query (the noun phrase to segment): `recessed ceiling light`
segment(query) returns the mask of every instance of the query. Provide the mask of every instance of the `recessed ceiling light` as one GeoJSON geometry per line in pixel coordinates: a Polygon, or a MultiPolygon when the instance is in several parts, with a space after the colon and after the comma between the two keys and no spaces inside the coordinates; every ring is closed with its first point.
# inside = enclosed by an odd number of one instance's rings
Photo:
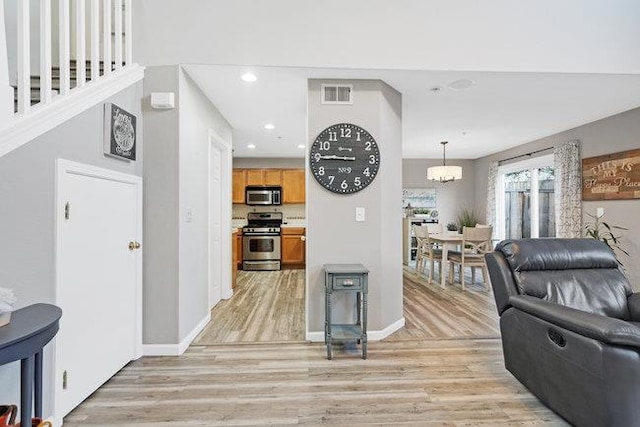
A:
{"type": "Polygon", "coordinates": [[[275,129],[275,127],[272,123],[268,123],[264,125],[264,128],[267,130],[271,130],[275,129]]]}
{"type": "Polygon", "coordinates": [[[246,82],[255,82],[257,79],[256,75],[255,75],[251,73],[246,73],[241,76],[241,79],[246,82]]]}
{"type": "Polygon", "coordinates": [[[300,149],[303,149],[307,147],[303,144],[302,144],[298,145],[299,150],[300,149]]]}
{"type": "Polygon", "coordinates": [[[461,79],[454,81],[449,84],[448,87],[455,90],[463,90],[468,88],[475,84],[474,80],[468,79],[461,79]]]}
{"type": "Polygon", "coordinates": [[[249,144],[248,143],[247,148],[251,149],[255,149],[256,147],[256,145],[254,144],[249,144]]]}

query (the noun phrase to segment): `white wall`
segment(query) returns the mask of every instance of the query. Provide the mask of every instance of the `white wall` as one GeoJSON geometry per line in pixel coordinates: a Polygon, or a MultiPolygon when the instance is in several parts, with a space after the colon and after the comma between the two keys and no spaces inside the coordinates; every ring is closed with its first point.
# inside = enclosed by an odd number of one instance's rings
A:
{"type": "MultiPolygon", "coordinates": [[[[455,222],[461,209],[476,209],[475,193],[476,189],[475,162],[471,160],[448,159],[447,164],[461,166],[463,170],[463,176],[462,180],[447,183],[443,183],[432,181],[426,179],[426,171],[429,166],[438,166],[442,164],[442,159],[404,159],[402,175],[403,188],[436,188],[436,206],[439,213],[439,221],[444,227],[450,222],[455,222]]],[[[479,218],[483,219],[484,215],[479,218]]]]}
{"type": "MultiPolygon", "coordinates": [[[[55,169],[56,159],[62,158],[130,174],[141,176],[143,167],[143,126],[138,127],[138,156],[136,162],[126,162],[105,156],[103,152],[103,103],[93,107],[16,150],[0,158],[0,261],[0,286],[14,289],[18,298],[18,308],[38,302],[55,303],[55,169]]],[[[19,403],[19,362],[0,367],[0,403],[19,403]]],[[[112,102],[141,118],[142,83],[138,83],[110,98],[107,102],[112,102]]],[[[51,346],[45,348],[44,371],[44,416],[50,416],[53,410],[53,352],[51,346]]]]}
{"type": "Polygon", "coordinates": [[[640,2],[633,0],[542,0],[523,2],[508,0],[479,1],[475,0],[398,0],[391,2],[387,0],[273,0],[266,2],[247,0],[135,0],[134,4],[134,50],[137,62],[147,65],[179,63],[267,65],[354,68],[567,72],[640,73],[640,2]]]}
{"type": "MultiPolygon", "coordinates": [[[[216,109],[188,75],[180,67],[179,72],[179,90],[180,94],[179,117],[179,207],[178,215],[179,227],[179,337],[181,341],[209,314],[208,291],[209,231],[208,227],[209,215],[208,207],[209,197],[209,130],[211,129],[231,145],[231,128],[227,121],[216,109]],[[185,214],[187,208],[192,209],[192,222],[186,222],[185,214]]],[[[221,250],[231,253],[230,238],[226,240],[229,246],[221,250]]],[[[223,233],[230,233],[230,226],[223,228],[223,233]]]]}
{"type": "MultiPolygon", "coordinates": [[[[401,154],[401,95],[379,80],[332,81],[354,85],[354,105],[321,105],[320,97],[321,80],[309,80],[308,121],[309,146],[322,130],[331,125],[344,122],[357,124],[365,129],[376,139],[381,153],[380,169],[376,178],[366,189],[351,195],[337,195],[326,190],[317,183],[307,170],[307,300],[307,333],[322,334],[324,330],[324,303],[325,297],[323,263],[361,263],[369,269],[369,331],[381,331],[403,320],[402,299],[401,186],[402,167],[401,154]],[[355,222],[355,207],[364,207],[366,211],[366,222],[355,222]]],[[[346,300],[334,305],[336,317],[347,320],[354,307],[346,300]]]]}
{"type": "MultiPolygon", "coordinates": [[[[582,158],[591,157],[623,151],[640,148],[640,108],[632,110],[534,141],[506,151],[482,158],[475,161],[476,181],[476,203],[477,209],[484,217],[486,206],[486,193],[488,168],[489,162],[524,154],[541,149],[555,146],[564,142],[576,139],[581,140],[582,158]]],[[[605,210],[605,219],[608,223],[630,229],[619,232],[623,237],[622,245],[631,254],[630,258],[622,255],[620,259],[632,284],[636,289],[640,291],[640,266],[637,261],[640,257],[640,227],[637,222],[640,217],[640,200],[615,200],[582,202],[583,212],[583,225],[587,219],[586,213],[595,214],[596,208],[602,206],[605,210]]]]}

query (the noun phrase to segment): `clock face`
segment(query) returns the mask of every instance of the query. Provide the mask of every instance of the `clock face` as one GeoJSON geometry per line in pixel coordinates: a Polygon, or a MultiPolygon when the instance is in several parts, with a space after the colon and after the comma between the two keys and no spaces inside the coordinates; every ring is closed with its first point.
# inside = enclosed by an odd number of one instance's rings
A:
{"type": "Polygon", "coordinates": [[[364,129],[354,124],[342,123],[328,127],[321,132],[311,146],[309,157],[310,167],[313,175],[318,183],[328,190],[338,194],[352,194],[364,189],[373,181],[379,169],[380,161],[380,153],[374,138],[364,129]]]}

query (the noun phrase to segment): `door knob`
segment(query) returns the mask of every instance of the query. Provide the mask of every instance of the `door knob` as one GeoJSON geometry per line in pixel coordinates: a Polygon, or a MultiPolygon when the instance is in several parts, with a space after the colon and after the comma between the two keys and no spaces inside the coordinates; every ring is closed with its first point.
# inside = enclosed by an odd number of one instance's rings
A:
{"type": "Polygon", "coordinates": [[[139,249],[141,246],[139,242],[135,241],[131,241],[128,246],[129,250],[139,249]]]}

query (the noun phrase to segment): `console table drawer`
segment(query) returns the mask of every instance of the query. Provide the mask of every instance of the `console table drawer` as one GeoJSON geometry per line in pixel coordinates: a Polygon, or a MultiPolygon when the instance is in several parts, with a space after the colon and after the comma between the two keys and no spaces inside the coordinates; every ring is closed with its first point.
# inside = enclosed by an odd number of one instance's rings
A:
{"type": "Polygon", "coordinates": [[[363,280],[362,276],[334,276],[333,278],[332,289],[337,290],[363,290],[363,280]]]}

